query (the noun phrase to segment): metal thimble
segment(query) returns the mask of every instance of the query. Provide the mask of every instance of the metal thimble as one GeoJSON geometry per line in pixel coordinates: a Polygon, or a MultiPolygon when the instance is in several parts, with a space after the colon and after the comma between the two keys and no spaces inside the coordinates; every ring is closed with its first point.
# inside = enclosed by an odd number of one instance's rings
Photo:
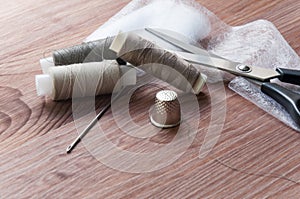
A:
{"type": "Polygon", "coordinates": [[[156,94],[155,103],[150,112],[150,119],[152,124],[157,127],[162,128],[171,128],[179,125],[181,121],[181,115],[180,106],[179,102],[177,98],[177,93],[173,91],[169,90],[164,90],[162,91],[161,91],[156,94]]]}

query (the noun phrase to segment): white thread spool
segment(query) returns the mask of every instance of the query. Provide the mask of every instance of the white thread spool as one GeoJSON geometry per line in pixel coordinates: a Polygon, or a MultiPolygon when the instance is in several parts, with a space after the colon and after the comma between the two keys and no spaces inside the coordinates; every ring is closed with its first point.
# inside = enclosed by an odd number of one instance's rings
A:
{"type": "Polygon", "coordinates": [[[122,66],[118,65],[116,61],[106,61],[102,62],[97,62],[78,64],[70,65],[66,66],[52,67],[47,68],[47,74],[39,75],[36,76],[36,88],[38,96],[48,96],[54,100],[64,100],[69,99],[73,97],[82,97],[93,96],[103,94],[108,94],[112,93],[117,82],[121,79],[121,85],[123,86],[136,84],[136,71],[128,66],[122,66]],[[126,74],[122,79],[121,77],[126,73],[126,74]],[[75,90],[76,88],[76,92],[72,92],[75,90]]]}

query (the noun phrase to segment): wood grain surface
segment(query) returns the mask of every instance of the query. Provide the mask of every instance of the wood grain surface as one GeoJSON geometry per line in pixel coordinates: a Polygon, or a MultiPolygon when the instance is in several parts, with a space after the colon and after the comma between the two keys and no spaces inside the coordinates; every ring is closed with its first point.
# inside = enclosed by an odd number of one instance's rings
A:
{"type": "MultiPolygon", "coordinates": [[[[210,93],[222,92],[217,85],[211,90],[206,87],[203,92],[197,99],[200,107],[201,119],[191,116],[188,121],[197,123],[198,130],[193,142],[180,158],[167,166],[152,172],[131,173],[112,168],[104,164],[93,155],[101,152],[95,150],[99,145],[99,126],[107,138],[121,149],[139,153],[151,151],[171,142],[176,134],[166,131],[146,139],[140,139],[128,136],[118,128],[110,111],[102,118],[98,125],[70,155],[65,154],[65,149],[77,135],[76,128],[81,129],[73,121],[71,101],[55,102],[43,97],[37,97],[35,89],[34,76],[41,73],[38,60],[53,49],[58,49],[79,43],[129,2],[129,0],[122,1],[102,0],[77,0],[69,1],[47,0],[32,1],[11,0],[2,2],[0,8],[0,35],[1,39],[0,66],[0,198],[152,198],[300,198],[300,152],[300,135],[274,118],[225,87],[226,97],[225,104],[217,100],[215,106],[226,109],[225,124],[216,145],[210,153],[203,158],[199,158],[199,151],[205,141],[213,141],[219,136],[212,134],[206,138],[212,110],[210,93]]],[[[223,1],[197,0],[230,25],[241,25],[259,19],[266,19],[274,23],[295,51],[300,55],[300,1],[290,0],[233,0],[223,1]]],[[[136,124],[140,125],[143,133],[152,132],[154,127],[148,124],[148,111],[159,88],[146,86],[137,91],[132,97],[130,105],[130,114],[136,124]],[[146,95],[148,100],[142,101],[146,95]]],[[[110,96],[101,96],[96,99],[96,106],[98,111],[110,100],[110,96]]],[[[106,156],[114,158],[116,154],[112,150],[106,156]]],[[[118,118],[125,121],[124,126],[129,125],[121,114],[118,118]]],[[[127,160],[119,159],[121,165],[127,160]]]]}

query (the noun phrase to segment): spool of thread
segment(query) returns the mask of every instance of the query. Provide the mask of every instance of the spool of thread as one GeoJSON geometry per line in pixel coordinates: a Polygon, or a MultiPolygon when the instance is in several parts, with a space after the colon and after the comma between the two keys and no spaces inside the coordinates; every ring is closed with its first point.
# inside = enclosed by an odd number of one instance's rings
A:
{"type": "Polygon", "coordinates": [[[40,59],[40,63],[43,73],[48,73],[47,72],[50,67],[57,66],[69,65],[82,63],[97,62],[101,62],[104,60],[115,60],[121,65],[126,65],[126,62],[117,57],[116,53],[109,49],[114,37],[106,37],[108,38],[95,41],[84,43],[70,47],[53,51],[52,56],[44,59],[40,59]]]}
{"type": "Polygon", "coordinates": [[[111,94],[114,90],[117,83],[120,79],[122,77],[120,86],[132,85],[136,84],[136,74],[134,70],[128,66],[121,66],[115,61],[104,61],[102,62],[95,62],[54,67],[49,68],[48,73],[49,74],[39,75],[36,76],[36,87],[38,96],[48,96],[54,100],[66,100],[66,99],[100,95],[103,94],[111,94]],[[123,77],[121,76],[126,73],[127,74],[123,77]]]}
{"type": "Polygon", "coordinates": [[[117,56],[130,63],[135,66],[140,66],[145,71],[150,73],[154,76],[164,81],[165,81],[179,89],[189,92],[193,92],[196,94],[200,93],[204,84],[206,80],[206,76],[201,74],[193,65],[174,54],[161,48],[150,41],[146,40],[134,33],[130,32],[131,33],[122,33],[116,36],[110,48],[112,50],[116,52],[117,56]],[[181,74],[182,78],[178,76],[181,74]]]}
{"type": "Polygon", "coordinates": [[[116,55],[117,54],[109,49],[109,48],[114,38],[115,37],[108,37],[105,39],[103,39],[82,44],[73,46],[68,48],[53,51],[53,57],[54,65],[56,66],[65,65],[69,65],[78,63],[95,62],[100,62],[104,59],[108,60],[112,60],[117,59],[116,55]]]}

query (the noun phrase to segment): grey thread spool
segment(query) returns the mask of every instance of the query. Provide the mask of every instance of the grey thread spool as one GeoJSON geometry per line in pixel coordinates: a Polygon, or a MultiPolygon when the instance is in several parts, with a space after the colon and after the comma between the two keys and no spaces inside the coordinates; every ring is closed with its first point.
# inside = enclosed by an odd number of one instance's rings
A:
{"type": "Polygon", "coordinates": [[[100,40],[94,41],[73,46],[68,48],[56,50],[52,54],[55,67],[56,66],[69,65],[78,63],[95,62],[100,62],[104,60],[104,59],[109,60],[117,60],[117,62],[121,65],[126,65],[126,62],[117,57],[116,53],[110,50],[109,48],[114,38],[115,37],[108,37],[108,38],[100,40]]]}
{"type": "Polygon", "coordinates": [[[150,120],[153,125],[160,128],[170,128],[175,127],[179,125],[181,121],[181,117],[180,104],[177,98],[177,96],[176,92],[169,90],[165,90],[161,91],[156,94],[155,103],[150,112],[150,120]]]}
{"type": "Polygon", "coordinates": [[[153,43],[149,41],[144,39],[136,34],[132,33],[122,33],[117,35],[112,44],[110,48],[111,49],[116,52],[119,57],[135,66],[141,67],[145,71],[150,73],[154,76],[162,80],[167,82],[176,87],[184,91],[193,92],[196,94],[199,94],[206,80],[206,76],[202,75],[193,65],[174,54],[163,49],[153,43]]]}

